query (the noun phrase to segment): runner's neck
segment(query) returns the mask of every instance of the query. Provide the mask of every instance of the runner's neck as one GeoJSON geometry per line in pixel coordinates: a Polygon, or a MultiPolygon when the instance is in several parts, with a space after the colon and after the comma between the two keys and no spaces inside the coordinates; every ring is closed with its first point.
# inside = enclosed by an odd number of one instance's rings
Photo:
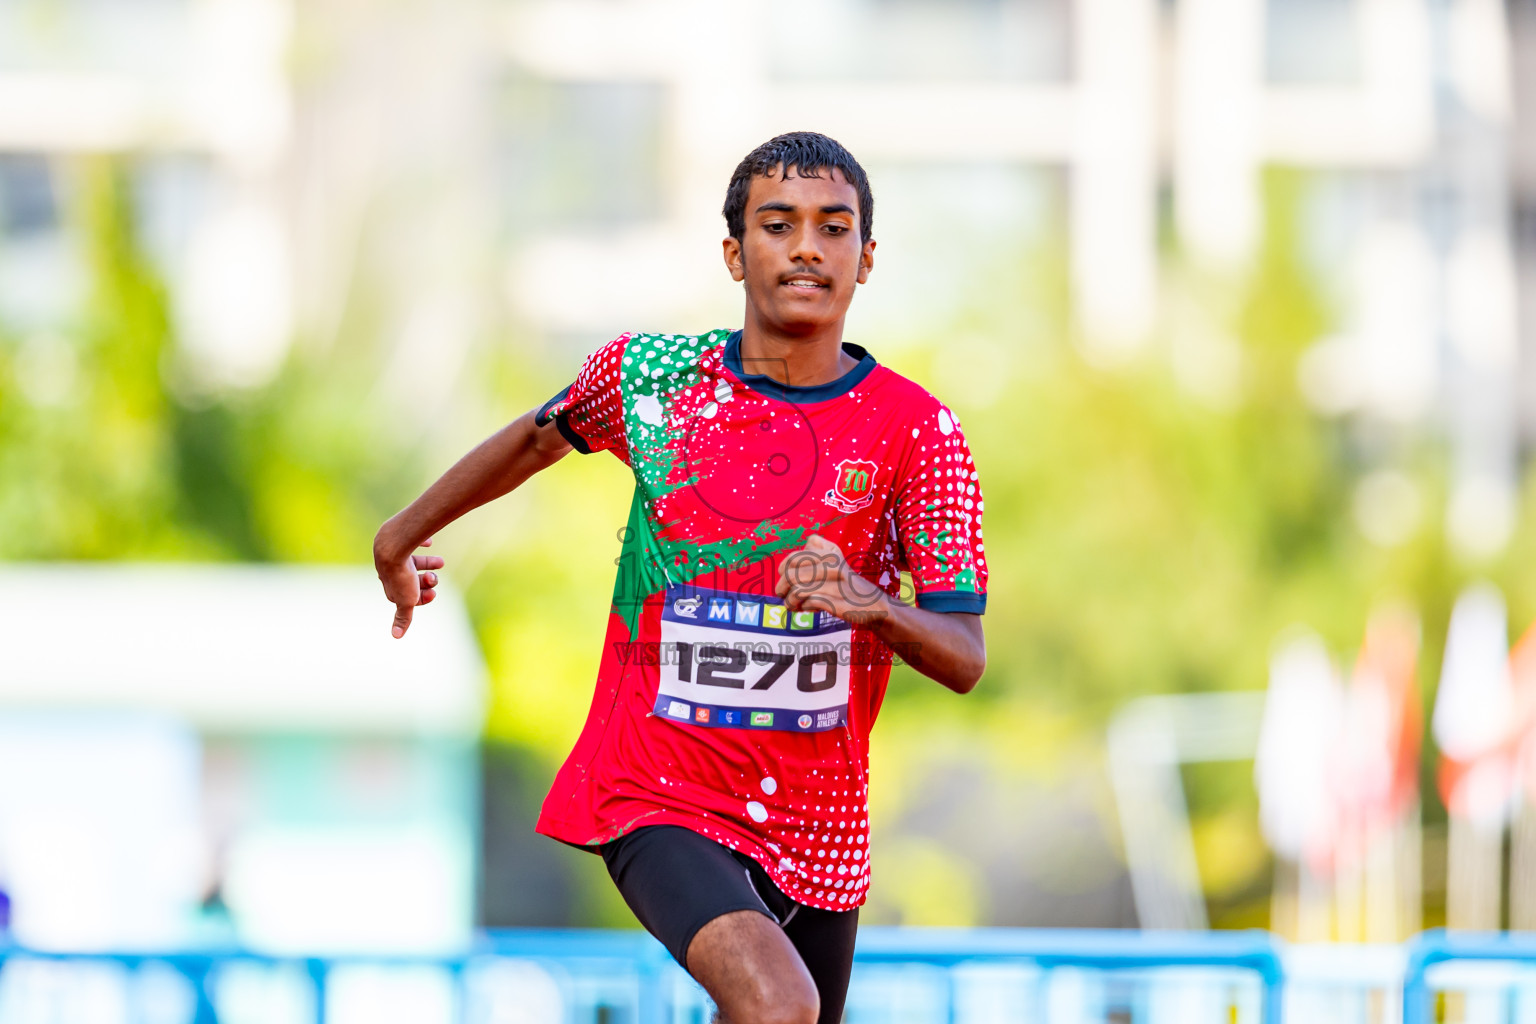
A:
{"type": "Polygon", "coordinates": [[[844,350],[841,343],[842,326],[839,322],[835,328],[803,338],[775,335],[764,331],[749,320],[743,329],[740,345],[741,359],[750,372],[763,374],[781,383],[804,387],[812,387],[836,381],[855,368],[859,361],[844,350]]]}

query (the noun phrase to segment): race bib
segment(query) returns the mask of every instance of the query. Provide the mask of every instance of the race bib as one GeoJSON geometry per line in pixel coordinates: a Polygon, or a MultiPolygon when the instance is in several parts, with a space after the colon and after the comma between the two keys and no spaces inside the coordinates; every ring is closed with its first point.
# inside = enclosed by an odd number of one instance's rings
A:
{"type": "Polygon", "coordinates": [[[693,587],[669,587],[661,620],[658,690],[653,713],[673,721],[698,726],[816,732],[847,726],[852,627],[827,612],[792,612],[778,599],[693,587]]]}

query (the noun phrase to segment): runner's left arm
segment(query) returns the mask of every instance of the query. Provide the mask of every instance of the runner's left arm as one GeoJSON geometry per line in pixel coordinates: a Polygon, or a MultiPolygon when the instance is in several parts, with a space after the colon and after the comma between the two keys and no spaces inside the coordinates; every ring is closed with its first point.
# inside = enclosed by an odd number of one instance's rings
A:
{"type": "Polygon", "coordinates": [[[788,604],[827,610],[849,622],[864,625],[918,671],[960,694],[971,691],[984,671],[986,658],[981,616],[986,606],[987,570],[981,531],[983,504],[978,474],[967,441],[953,412],[930,397],[931,406],[918,408],[911,421],[912,441],[897,474],[893,505],[893,525],[904,569],[910,574],[916,607],[906,605],[853,571],[838,546],[818,536],[810,537],[804,550],[788,557],[781,567],[780,594],[788,604]]]}
{"type": "Polygon", "coordinates": [[[917,670],[957,693],[969,693],[983,674],[986,658],[984,637],[980,614],[932,611],[910,606],[892,597],[852,570],[838,545],[817,535],[811,535],[803,550],[790,555],[782,564],[776,592],[792,611],[822,610],[870,630],[917,670]]]}
{"type": "Polygon", "coordinates": [[[979,614],[928,611],[885,597],[887,615],[873,623],[871,628],[880,638],[916,670],[958,693],[970,693],[985,671],[986,657],[982,618],[979,614]]]}

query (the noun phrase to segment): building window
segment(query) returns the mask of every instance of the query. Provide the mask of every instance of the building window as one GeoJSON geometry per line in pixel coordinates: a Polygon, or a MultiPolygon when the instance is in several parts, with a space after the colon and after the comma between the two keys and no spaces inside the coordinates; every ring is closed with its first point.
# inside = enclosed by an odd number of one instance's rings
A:
{"type": "Polygon", "coordinates": [[[192,5],[190,0],[79,0],[63,3],[53,0],[0,0],[0,66],[10,71],[120,73],[153,80],[173,77],[186,70],[193,47],[189,45],[192,5]]]}
{"type": "Polygon", "coordinates": [[[1360,33],[1357,0],[1265,0],[1265,80],[1274,84],[1324,85],[1349,85],[1359,80],[1360,33]]]}
{"type": "Polygon", "coordinates": [[[771,27],[785,34],[769,48],[770,67],[775,78],[859,81],[946,80],[977,81],[1067,81],[1072,73],[1071,0],[823,0],[817,6],[817,21],[824,31],[809,32],[794,18],[772,19],[771,27]]]}
{"type": "Polygon", "coordinates": [[[662,149],[667,87],[655,82],[553,82],[520,78],[507,84],[500,95],[497,177],[508,229],[516,234],[563,229],[602,229],[663,219],[662,149]]]}
{"type": "Polygon", "coordinates": [[[10,241],[59,231],[61,215],[54,170],[48,158],[40,154],[0,153],[0,239],[10,241]]]}

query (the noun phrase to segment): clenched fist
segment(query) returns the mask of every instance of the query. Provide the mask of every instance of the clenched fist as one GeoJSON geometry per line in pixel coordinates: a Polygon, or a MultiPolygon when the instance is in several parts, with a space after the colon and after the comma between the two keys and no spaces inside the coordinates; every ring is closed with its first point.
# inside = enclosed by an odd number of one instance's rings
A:
{"type": "Polygon", "coordinates": [[[776,593],[791,611],[814,610],[826,611],[854,625],[873,626],[891,615],[890,598],[877,586],[854,571],[837,545],[813,533],[802,549],[791,554],[782,563],[776,593]]]}

